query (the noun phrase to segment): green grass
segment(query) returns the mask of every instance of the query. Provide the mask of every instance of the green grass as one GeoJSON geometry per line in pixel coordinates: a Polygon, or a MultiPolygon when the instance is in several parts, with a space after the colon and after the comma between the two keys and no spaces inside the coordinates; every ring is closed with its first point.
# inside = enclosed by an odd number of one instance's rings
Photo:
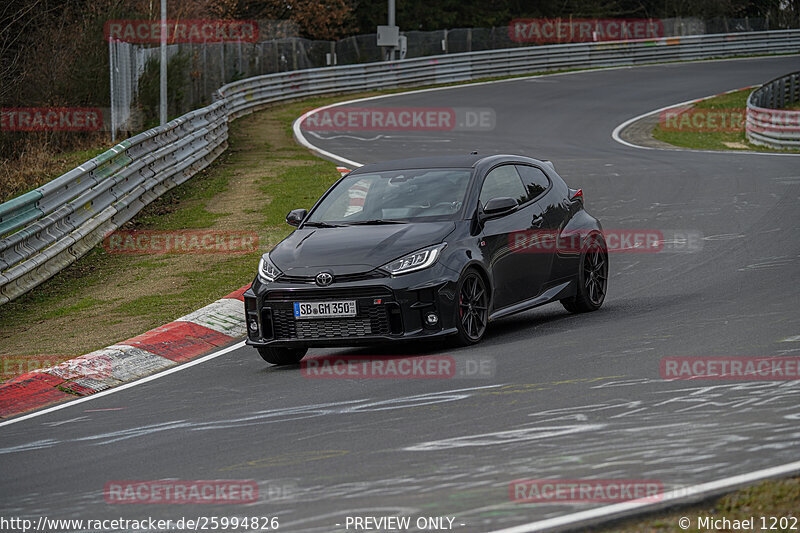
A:
{"type": "Polygon", "coordinates": [[[170,230],[193,229],[199,229],[211,227],[218,218],[224,215],[223,213],[213,213],[207,210],[208,203],[218,194],[227,190],[229,177],[233,174],[230,169],[221,169],[217,172],[200,174],[167,192],[149,206],[135,218],[133,223],[137,229],[170,230]]]}
{"type": "MultiPolygon", "coordinates": [[[[761,151],[774,152],[795,152],[798,150],[779,150],[752,144],[747,140],[743,123],[740,131],[676,131],[662,127],[661,123],[653,129],[653,138],[680,147],[704,150],[761,151]]],[[[753,90],[747,89],[706,99],[696,103],[692,108],[701,110],[705,109],[719,111],[727,110],[745,112],[747,98],[753,90]]]]}
{"type": "Polygon", "coordinates": [[[81,310],[88,309],[102,302],[100,299],[92,297],[84,297],[72,304],[45,308],[39,317],[42,319],[50,319],[58,317],[81,310]]]}
{"type": "Polygon", "coordinates": [[[742,90],[720,95],[709,99],[703,100],[695,104],[694,108],[703,109],[745,109],[747,99],[752,91],[751,89],[742,90]]]}
{"type": "MultiPolygon", "coordinates": [[[[103,293],[104,287],[109,281],[133,271],[140,271],[131,281],[151,279],[168,274],[170,257],[110,254],[99,244],[83,257],[32,291],[13,301],[3,305],[0,314],[0,329],[11,332],[24,331],[28,322],[75,316],[105,301],[92,296],[103,293]]],[[[149,205],[123,229],[148,230],[169,230],[207,228],[221,215],[206,211],[207,204],[219,193],[226,190],[230,171],[212,172],[207,170],[169,191],[149,205]]],[[[116,308],[123,316],[152,316],[151,324],[156,325],[175,318],[222,296],[246,283],[255,268],[257,257],[238,269],[230,263],[215,269],[208,269],[201,272],[205,277],[201,287],[187,288],[176,295],[160,294],[148,298],[143,296],[121,304],[116,308]],[[242,271],[246,268],[250,269],[247,275],[242,271]],[[232,272],[240,277],[232,279],[232,272]]],[[[27,353],[45,352],[59,348],[51,346],[37,346],[36,339],[31,339],[27,353]]],[[[229,154],[223,154],[216,165],[225,160],[229,154]]],[[[102,341],[93,348],[105,346],[102,341]]]]}
{"type": "Polygon", "coordinates": [[[288,167],[275,179],[266,179],[260,190],[267,196],[272,198],[271,202],[264,207],[263,212],[265,223],[269,226],[276,226],[285,223],[285,216],[291,210],[297,208],[309,209],[316,201],[339,177],[334,164],[327,162],[321,162],[316,165],[288,167]]]}
{"type": "MultiPolygon", "coordinates": [[[[313,157],[304,148],[294,145],[278,150],[266,142],[253,144],[251,139],[242,135],[243,122],[230,125],[230,148],[211,167],[156,199],[122,229],[127,230],[152,230],[163,231],[214,228],[217,220],[225,214],[210,211],[218,195],[229,190],[230,180],[238,171],[248,173],[255,182],[253,193],[264,198],[263,206],[249,211],[246,224],[238,229],[258,232],[260,248],[253,252],[222,257],[158,255],[149,256],[108,253],[102,246],[97,246],[81,259],[29,293],[3,306],[0,315],[0,330],[8,332],[17,352],[34,354],[58,350],[71,354],[67,340],[62,348],[51,339],[45,343],[29,332],[29,325],[52,320],[85,320],[89,327],[79,334],[91,340],[90,350],[120,341],[111,325],[128,323],[132,318],[145,321],[130,336],[175,319],[215,300],[251,281],[261,253],[270,248],[292,231],[283,218],[290,209],[310,206],[339,176],[335,164],[313,157]],[[139,288],[126,297],[114,299],[104,295],[106,287],[122,278],[139,288]],[[147,288],[149,282],[172,277],[178,281],[157,292],[147,288]],[[271,167],[259,177],[258,167],[265,162],[271,167]],[[101,305],[104,310],[100,316],[94,308],[101,305]],[[197,260],[197,266],[192,268],[190,261],[197,260]]],[[[281,129],[290,128],[295,113],[309,104],[299,102],[291,105],[292,111],[281,110],[281,129]]],[[[3,344],[0,334],[0,351],[9,351],[3,344]]]]}
{"type": "Polygon", "coordinates": [[[240,287],[253,277],[260,253],[252,253],[235,256],[202,269],[190,272],[182,272],[178,275],[182,278],[181,288],[176,292],[168,294],[148,294],[123,302],[114,309],[113,313],[125,316],[146,316],[158,324],[167,322],[215,300],[240,287]]]}
{"type": "Polygon", "coordinates": [[[82,296],[85,287],[99,285],[121,265],[122,256],[110,256],[100,247],[96,247],[75,263],[64,270],[56,277],[44,283],[34,290],[11,302],[3,304],[0,316],[0,329],[11,331],[16,326],[32,319],[54,318],[87,308],[79,302],[87,302],[87,297],[82,296]]]}
{"type": "Polygon", "coordinates": [[[71,161],[79,161],[78,165],[86,162],[94,158],[108,150],[108,147],[96,147],[91,149],[73,151],[65,153],[62,157],[71,161]]]}
{"type": "MultiPolygon", "coordinates": [[[[698,517],[711,517],[715,519],[727,518],[732,521],[755,518],[754,531],[762,531],[760,517],[795,517],[800,520],[797,505],[800,500],[800,477],[764,481],[701,504],[658,513],[644,518],[635,518],[615,523],[603,528],[593,528],[588,530],[621,533],[639,533],[643,532],[662,533],[696,532],[710,530],[698,528],[698,517]],[[678,522],[681,517],[690,518],[691,526],[687,529],[680,528],[678,522]]],[[[778,528],[771,531],[791,531],[778,528]]],[[[795,525],[795,531],[800,525],[800,521],[795,525]]]]}
{"type": "Polygon", "coordinates": [[[0,203],[4,202],[36,188],[56,178],[79,165],[84,163],[109,149],[111,145],[98,145],[92,148],[76,150],[54,154],[55,149],[45,145],[35,144],[37,139],[33,138],[28,141],[31,146],[14,160],[10,160],[0,157],[0,203]]]}
{"type": "MultiPolygon", "coordinates": [[[[310,207],[338,177],[334,164],[315,157],[302,147],[294,144],[276,150],[268,141],[242,137],[243,120],[230,124],[229,149],[208,169],[167,193],[145,208],[125,229],[171,231],[176,230],[211,228],[224,213],[211,212],[210,207],[217,196],[228,190],[230,179],[237,170],[252,169],[268,161],[273,171],[256,180],[256,193],[265,198],[263,207],[243,209],[252,220],[260,239],[259,251],[230,257],[214,262],[202,261],[190,272],[171,272],[172,258],[168,256],[133,256],[107,253],[100,245],[58,275],[27,295],[2,306],[0,329],[11,331],[30,322],[77,316],[102,302],[113,307],[113,316],[106,317],[107,323],[121,321],[116,317],[146,317],[149,324],[158,325],[210,302],[250,281],[260,254],[290,233],[291,229],[285,224],[284,217],[290,209],[310,207]],[[167,276],[180,278],[179,286],[163,294],[136,293],[127,299],[101,300],[105,284],[133,271],[132,280],[140,282],[167,276]],[[240,152],[257,154],[256,159],[235,159],[240,152]]],[[[306,110],[348,99],[403,92],[413,89],[405,87],[368,93],[319,97],[284,103],[267,111],[275,115],[283,132],[291,139],[293,121],[306,110]]],[[[743,106],[745,95],[734,94],[699,104],[703,106],[743,106]]],[[[105,146],[61,155],[80,164],[105,151],[105,146]]],[[[470,83],[551,74],[558,70],[538,73],[491,78],[446,84],[456,86],[470,83]]],[[[29,344],[35,347],[35,338],[29,344]]]]}

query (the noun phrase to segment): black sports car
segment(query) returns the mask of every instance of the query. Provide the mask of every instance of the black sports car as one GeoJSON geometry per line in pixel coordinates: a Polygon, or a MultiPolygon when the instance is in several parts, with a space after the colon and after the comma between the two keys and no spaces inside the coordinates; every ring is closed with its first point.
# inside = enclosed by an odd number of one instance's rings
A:
{"type": "Polygon", "coordinates": [[[310,347],[363,345],[395,340],[452,335],[459,344],[479,343],[491,320],[558,300],[571,312],[595,311],[602,305],[607,288],[608,252],[599,221],[585,212],[582,191],[569,188],[548,161],[509,155],[480,156],[475,154],[399,160],[366,165],[345,175],[326,192],[310,211],[292,210],[285,219],[298,229],[262,257],[254,283],[244,294],[249,344],[256,347],[265,360],[276,365],[298,363],[310,347]]]}

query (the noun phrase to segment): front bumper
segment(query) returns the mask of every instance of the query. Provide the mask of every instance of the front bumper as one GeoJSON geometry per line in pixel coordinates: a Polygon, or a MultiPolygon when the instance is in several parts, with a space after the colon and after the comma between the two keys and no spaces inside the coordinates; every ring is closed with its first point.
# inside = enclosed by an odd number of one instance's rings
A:
{"type": "Polygon", "coordinates": [[[458,274],[439,263],[428,269],[396,277],[386,277],[338,283],[322,288],[313,283],[283,282],[262,283],[257,279],[244,295],[248,335],[246,343],[255,346],[296,347],[321,347],[367,345],[400,340],[434,337],[455,333],[455,298],[458,274]],[[356,317],[295,320],[293,306],[296,301],[356,300],[357,312],[356,317]],[[435,313],[439,320],[434,324],[425,321],[425,316],[435,313]]]}

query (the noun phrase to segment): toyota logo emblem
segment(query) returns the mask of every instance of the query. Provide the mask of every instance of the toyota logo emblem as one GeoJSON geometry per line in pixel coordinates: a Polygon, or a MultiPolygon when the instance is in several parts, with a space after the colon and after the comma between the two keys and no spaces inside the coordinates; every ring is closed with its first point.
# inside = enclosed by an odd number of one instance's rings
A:
{"type": "Polygon", "coordinates": [[[317,286],[327,286],[331,284],[333,280],[333,276],[327,272],[320,272],[315,279],[317,286]]]}

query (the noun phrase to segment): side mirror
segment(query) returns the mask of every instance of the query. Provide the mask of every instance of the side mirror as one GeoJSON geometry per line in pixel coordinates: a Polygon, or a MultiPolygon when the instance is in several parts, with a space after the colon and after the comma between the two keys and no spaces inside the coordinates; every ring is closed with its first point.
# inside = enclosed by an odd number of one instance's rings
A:
{"type": "Polygon", "coordinates": [[[286,215],[286,220],[287,224],[294,227],[298,227],[307,215],[307,209],[296,209],[291,211],[286,215]]]}
{"type": "Polygon", "coordinates": [[[518,206],[518,201],[510,197],[498,197],[490,199],[483,207],[483,214],[485,218],[487,218],[502,215],[511,212],[518,206]]]}

